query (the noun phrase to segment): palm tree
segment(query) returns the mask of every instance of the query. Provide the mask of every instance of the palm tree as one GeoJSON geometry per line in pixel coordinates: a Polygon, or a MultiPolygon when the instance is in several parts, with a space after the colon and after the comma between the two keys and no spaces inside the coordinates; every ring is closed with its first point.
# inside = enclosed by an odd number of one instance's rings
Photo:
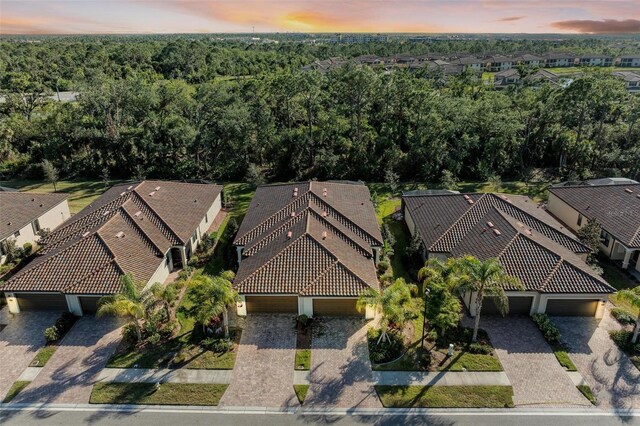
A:
{"type": "MultiPolygon", "coordinates": [[[[637,308],[640,310],[640,286],[634,287],[636,288],[622,290],[618,292],[618,297],[629,302],[632,306],[637,308]]],[[[631,342],[634,344],[638,341],[638,337],[640,333],[640,311],[639,312],[638,317],[636,321],[636,325],[634,329],[631,342]]]]}
{"type": "Polygon", "coordinates": [[[388,340],[388,331],[391,325],[401,328],[408,318],[413,312],[415,308],[409,287],[401,277],[382,291],[377,291],[370,288],[364,291],[357,302],[357,310],[362,311],[368,306],[372,306],[379,310],[381,314],[380,324],[381,334],[378,343],[388,340]]]}
{"type": "Polygon", "coordinates": [[[511,287],[521,290],[525,290],[518,278],[508,275],[497,259],[493,258],[482,261],[472,256],[468,255],[455,260],[454,270],[456,271],[452,277],[454,287],[462,292],[469,291],[477,293],[475,302],[476,312],[472,341],[476,342],[484,297],[494,297],[499,311],[504,315],[508,314],[509,302],[503,287],[511,287]]]}
{"type": "Polygon", "coordinates": [[[149,290],[153,295],[157,303],[162,305],[166,312],[167,318],[172,322],[175,318],[175,309],[172,309],[171,304],[177,299],[178,295],[178,290],[176,286],[172,284],[165,286],[161,284],[156,282],[151,287],[149,290]]]}
{"type": "Polygon", "coordinates": [[[204,331],[213,318],[222,315],[225,337],[229,337],[228,314],[228,306],[239,301],[240,297],[237,292],[233,289],[231,281],[235,275],[231,271],[227,271],[214,278],[204,274],[198,274],[191,279],[190,286],[190,296],[194,304],[192,311],[196,320],[202,324],[204,331]]]}
{"type": "Polygon", "coordinates": [[[101,317],[107,315],[111,315],[119,317],[132,318],[131,324],[135,327],[138,342],[142,341],[142,321],[146,318],[147,310],[148,296],[147,292],[140,293],[138,289],[138,285],[131,274],[121,276],[122,287],[120,293],[113,295],[102,297],[99,301],[98,305],[99,307],[96,313],[96,317],[101,317]]]}

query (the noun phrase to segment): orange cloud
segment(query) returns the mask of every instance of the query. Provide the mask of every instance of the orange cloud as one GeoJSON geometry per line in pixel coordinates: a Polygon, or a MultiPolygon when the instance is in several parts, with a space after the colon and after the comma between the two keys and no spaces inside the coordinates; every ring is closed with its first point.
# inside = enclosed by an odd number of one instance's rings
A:
{"type": "Polygon", "coordinates": [[[510,17],[507,17],[496,20],[499,22],[512,22],[521,20],[525,18],[525,16],[514,16],[510,17]]]}
{"type": "Polygon", "coordinates": [[[621,20],[609,19],[605,19],[600,21],[594,20],[571,20],[555,22],[551,24],[554,28],[582,33],[601,34],[640,33],[640,20],[634,19],[621,20]]]}

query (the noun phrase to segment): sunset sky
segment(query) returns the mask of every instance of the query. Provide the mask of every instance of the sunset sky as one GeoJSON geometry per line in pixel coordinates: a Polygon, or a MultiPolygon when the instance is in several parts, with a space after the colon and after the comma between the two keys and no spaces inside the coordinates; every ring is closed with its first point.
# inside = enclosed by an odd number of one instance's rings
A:
{"type": "Polygon", "coordinates": [[[357,0],[286,0],[282,1],[270,0],[0,0],[0,34],[66,34],[89,33],[205,33],[228,32],[263,32],[397,32],[538,33],[640,33],[640,0],[357,0]]]}

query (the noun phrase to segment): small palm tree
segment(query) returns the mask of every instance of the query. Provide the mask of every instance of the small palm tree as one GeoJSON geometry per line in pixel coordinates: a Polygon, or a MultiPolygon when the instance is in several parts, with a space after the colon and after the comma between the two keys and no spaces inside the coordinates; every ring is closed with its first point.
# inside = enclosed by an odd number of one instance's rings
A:
{"type": "MultiPolygon", "coordinates": [[[[636,288],[622,290],[618,292],[618,297],[629,302],[633,306],[640,310],[640,286],[634,287],[636,288]]],[[[638,341],[638,337],[640,333],[640,311],[639,313],[633,333],[631,342],[634,344],[638,341]]]]}
{"type": "Polygon", "coordinates": [[[172,284],[165,286],[159,283],[154,283],[149,290],[155,298],[156,303],[160,304],[165,309],[168,320],[172,322],[175,318],[175,311],[172,307],[173,301],[174,303],[178,296],[178,288],[172,284]]]}
{"type": "Polygon", "coordinates": [[[193,277],[190,283],[190,296],[194,304],[192,312],[196,320],[201,323],[204,331],[213,318],[222,315],[225,337],[229,337],[228,314],[228,307],[241,299],[238,293],[233,289],[231,281],[235,275],[230,271],[226,271],[216,277],[211,277],[204,274],[199,274],[193,277]]]}
{"type": "Polygon", "coordinates": [[[509,286],[521,290],[525,290],[518,278],[508,275],[497,259],[493,258],[482,261],[472,256],[467,256],[455,260],[455,273],[452,277],[454,285],[459,291],[471,291],[476,293],[476,301],[475,299],[476,313],[472,341],[476,342],[484,297],[494,297],[499,311],[504,315],[508,314],[509,302],[503,287],[509,286]]]}
{"type": "Polygon", "coordinates": [[[99,307],[96,313],[97,318],[108,315],[120,317],[130,318],[136,332],[138,342],[142,341],[142,321],[146,318],[148,298],[146,293],[140,293],[138,289],[138,285],[131,274],[121,276],[122,289],[118,294],[102,297],[98,303],[99,307]]]}
{"type": "Polygon", "coordinates": [[[380,292],[373,289],[368,289],[363,292],[357,302],[357,310],[362,311],[368,306],[372,306],[379,310],[381,314],[380,324],[381,334],[378,343],[389,340],[388,332],[391,325],[401,328],[415,310],[415,305],[411,296],[410,288],[403,279],[398,279],[392,284],[380,292]]]}

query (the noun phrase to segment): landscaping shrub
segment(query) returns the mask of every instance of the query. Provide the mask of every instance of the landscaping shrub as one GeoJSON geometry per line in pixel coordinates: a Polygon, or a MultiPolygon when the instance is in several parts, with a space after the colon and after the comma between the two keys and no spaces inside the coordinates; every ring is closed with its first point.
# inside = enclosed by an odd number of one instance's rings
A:
{"type": "Polygon", "coordinates": [[[468,351],[473,354],[485,355],[489,355],[493,353],[493,349],[490,345],[481,343],[471,343],[468,348],[468,351]]]}
{"type": "Polygon", "coordinates": [[[28,242],[26,242],[23,246],[23,252],[25,257],[31,255],[33,248],[32,244],[28,242]]]}
{"type": "Polygon", "coordinates": [[[307,316],[308,315],[303,314],[301,315],[299,315],[296,319],[297,324],[303,328],[307,328],[310,324],[311,326],[312,319],[307,316]]]}
{"type": "Polygon", "coordinates": [[[201,244],[201,248],[203,252],[207,252],[215,245],[216,239],[216,232],[209,234],[204,234],[202,237],[201,244]]]}
{"type": "Polygon", "coordinates": [[[383,260],[378,263],[378,271],[379,269],[380,273],[384,273],[389,269],[390,265],[388,261],[387,260],[383,260]]]}
{"type": "Polygon", "coordinates": [[[609,332],[610,337],[619,348],[628,353],[632,353],[639,348],[634,348],[634,346],[631,342],[632,332],[624,330],[615,330],[609,332]]]}
{"type": "Polygon", "coordinates": [[[44,336],[47,342],[50,343],[57,341],[59,337],[60,337],[57,329],[54,325],[50,327],[46,328],[44,332],[44,336]]]}
{"type": "Polygon", "coordinates": [[[368,344],[371,361],[375,363],[383,363],[391,361],[401,356],[403,352],[404,348],[402,337],[393,332],[386,333],[389,339],[385,341],[381,341],[378,343],[381,331],[378,329],[370,328],[367,333],[368,339],[368,344]]]}
{"type": "Polygon", "coordinates": [[[122,335],[123,339],[127,344],[131,345],[137,342],[137,333],[135,324],[131,323],[127,323],[122,329],[122,335]]]}
{"type": "Polygon", "coordinates": [[[551,322],[546,314],[537,313],[532,316],[533,320],[536,324],[542,333],[545,339],[550,343],[556,343],[560,341],[561,335],[559,331],[555,325],[551,322]]]}
{"type": "Polygon", "coordinates": [[[57,341],[65,335],[73,325],[78,318],[72,314],[68,312],[64,312],[56,321],[54,325],[45,329],[44,334],[46,341],[50,343],[57,341]]]}
{"type": "Polygon", "coordinates": [[[628,312],[623,309],[619,308],[615,308],[611,310],[611,312],[612,316],[622,325],[635,325],[635,318],[628,312]]]}
{"type": "Polygon", "coordinates": [[[222,353],[227,352],[232,349],[233,343],[229,339],[223,338],[218,338],[210,337],[202,340],[200,344],[202,348],[218,353],[222,353]]]}
{"type": "Polygon", "coordinates": [[[199,261],[199,257],[198,256],[194,254],[189,260],[188,262],[188,266],[192,267],[196,267],[197,266],[199,261]]]}

